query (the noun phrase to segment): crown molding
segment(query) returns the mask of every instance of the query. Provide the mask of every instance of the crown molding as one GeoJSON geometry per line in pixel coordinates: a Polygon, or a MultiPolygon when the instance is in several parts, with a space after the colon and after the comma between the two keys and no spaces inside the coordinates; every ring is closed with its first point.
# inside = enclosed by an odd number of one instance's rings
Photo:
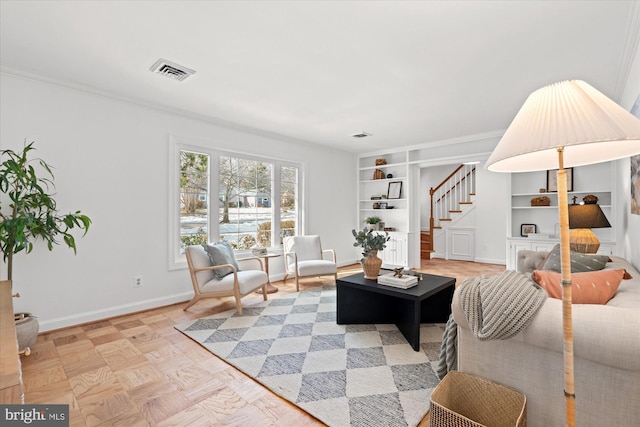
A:
{"type": "MultiPolygon", "coordinates": [[[[137,98],[116,94],[90,86],[73,83],[53,78],[37,73],[13,68],[5,66],[0,66],[0,75],[5,74],[20,79],[57,86],[64,89],[69,90],[122,102],[154,110],[177,115],[184,117],[209,123],[221,127],[262,137],[300,145],[300,144],[315,147],[330,148],[324,145],[311,141],[297,138],[270,131],[243,125],[215,117],[198,113],[188,110],[170,107],[159,103],[151,102],[137,98]]],[[[353,154],[349,151],[332,146],[331,149],[353,154]]]]}

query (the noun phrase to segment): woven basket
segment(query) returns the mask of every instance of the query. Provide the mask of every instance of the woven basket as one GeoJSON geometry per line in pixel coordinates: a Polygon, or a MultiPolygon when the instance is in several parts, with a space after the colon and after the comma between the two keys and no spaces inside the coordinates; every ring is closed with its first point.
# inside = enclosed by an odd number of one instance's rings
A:
{"type": "Polygon", "coordinates": [[[550,199],[546,196],[542,196],[531,199],[531,206],[550,206],[550,199]]]}
{"type": "Polygon", "coordinates": [[[430,427],[526,427],[526,397],[520,391],[501,385],[480,377],[456,371],[450,371],[432,393],[430,404],[430,427]]]}

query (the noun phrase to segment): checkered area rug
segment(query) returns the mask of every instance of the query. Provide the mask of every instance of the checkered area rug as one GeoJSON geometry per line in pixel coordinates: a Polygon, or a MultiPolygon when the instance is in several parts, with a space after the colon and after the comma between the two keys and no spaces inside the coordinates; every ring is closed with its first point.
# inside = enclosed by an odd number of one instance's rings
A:
{"type": "Polygon", "coordinates": [[[278,394],[330,426],[416,426],[428,412],[431,393],[439,381],[435,371],[445,324],[421,324],[421,351],[415,352],[395,325],[336,325],[336,287],[332,284],[278,297],[244,308],[242,317],[233,310],[175,326],[176,328],[215,354],[278,394]]]}

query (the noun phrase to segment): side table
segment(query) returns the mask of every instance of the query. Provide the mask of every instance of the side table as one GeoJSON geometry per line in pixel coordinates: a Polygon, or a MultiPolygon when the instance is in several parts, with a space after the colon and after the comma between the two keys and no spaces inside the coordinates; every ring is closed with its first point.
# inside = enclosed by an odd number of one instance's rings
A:
{"type": "MultiPolygon", "coordinates": [[[[270,280],[269,269],[269,259],[272,258],[279,257],[282,255],[278,254],[269,253],[261,255],[255,255],[259,258],[264,262],[265,271],[267,275],[268,279],[267,286],[267,294],[275,293],[278,292],[278,288],[272,285],[270,280]]],[[[261,289],[255,292],[262,294],[262,290],[261,289]]]]}

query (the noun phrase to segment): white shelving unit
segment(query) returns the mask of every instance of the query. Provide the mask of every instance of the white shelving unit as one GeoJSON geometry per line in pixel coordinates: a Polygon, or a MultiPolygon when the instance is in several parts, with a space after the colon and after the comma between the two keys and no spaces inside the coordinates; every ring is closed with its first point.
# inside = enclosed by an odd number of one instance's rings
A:
{"type": "Polygon", "coordinates": [[[413,266],[409,256],[410,222],[410,183],[408,177],[409,167],[407,155],[407,151],[398,151],[360,157],[358,161],[358,216],[360,229],[365,228],[365,218],[373,216],[381,217],[386,227],[395,229],[389,233],[390,239],[385,250],[379,253],[379,257],[383,260],[383,267],[387,268],[403,266],[413,266]],[[400,198],[392,199],[388,198],[389,187],[390,183],[401,183],[400,198]],[[376,170],[381,170],[384,178],[374,179],[376,170]],[[376,165],[376,159],[385,159],[386,164],[376,165]],[[383,204],[383,207],[373,207],[377,205],[383,204]]]}
{"type": "MultiPolygon", "coordinates": [[[[511,174],[510,207],[511,211],[507,242],[507,268],[516,269],[516,258],[518,250],[527,250],[544,251],[549,250],[559,242],[558,219],[558,200],[556,192],[547,192],[541,193],[539,189],[546,189],[547,171],[511,174]],[[537,233],[551,236],[547,238],[521,236],[521,224],[536,224],[537,233]],[[550,206],[531,206],[531,199],[540,196],[547,196],[550,200],[550,206]]],[[[571,204],[575,196],[577,204],[582,202],[583,197],[589,194],[597,196],[599,204],[612,226],[611,228],[592,230],[601,242],[599,253],[611,255],[616,247],[613,239],[615,235],[615,207],[611,201],[615,200],[612,185],[613,163],[607,162],[573,168],[573,189],[568,194],[568,200],[571,204]]]]}

